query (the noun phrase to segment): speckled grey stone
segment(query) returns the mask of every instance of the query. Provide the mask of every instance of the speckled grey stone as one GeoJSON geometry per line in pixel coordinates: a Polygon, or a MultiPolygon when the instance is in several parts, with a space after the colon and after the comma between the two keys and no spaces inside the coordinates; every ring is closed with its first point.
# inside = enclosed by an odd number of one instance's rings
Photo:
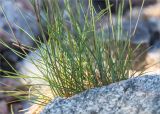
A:
{"type": "Polygon", "coordinates": [[[67,99],[59,98],[57,98],[47,105],[41,113],[42,114],[160,114],[160,76],[156,75],[148,75],[144,76],[130,79],[116,83],[106,86],[98,88],[91,89],[79,94],[67,99]]]}

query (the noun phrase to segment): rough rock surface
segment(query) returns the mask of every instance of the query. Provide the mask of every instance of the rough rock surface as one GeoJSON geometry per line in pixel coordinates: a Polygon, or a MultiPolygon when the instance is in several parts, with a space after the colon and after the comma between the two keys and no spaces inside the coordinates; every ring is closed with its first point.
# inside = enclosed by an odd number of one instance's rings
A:
{"type": "Polygon", "coordinates": [[[67,99],[59,98],[57,98],[50,103],[45,108],[41,113],[42,114],[160,114],[160,76],[156,75],[152,75],[152,76],[147,75],[145,76],[139,77],[116,83],[112,84],[111,85],[98,88],[91,89],[67,99]]]}

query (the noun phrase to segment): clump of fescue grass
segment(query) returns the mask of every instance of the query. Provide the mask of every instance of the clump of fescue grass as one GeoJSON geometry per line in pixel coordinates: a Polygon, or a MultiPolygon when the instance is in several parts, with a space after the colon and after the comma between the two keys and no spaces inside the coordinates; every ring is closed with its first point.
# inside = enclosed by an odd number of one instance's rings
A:
{"type": "MultiPolygon", "coordinates": [[[[132,68],[133,58],[133,54],[135,50],[131,48],[130,38],[132,34],[127,37],[125,41],[120,39],[124,33],[122,24],[123,2],[120,6],[118,11],[116,20],[117,22],[116,26],[114,26],[112,18],[111,7],[109,0],[106,0],[107,8],[98,13],[96,13],[92,5],[92,1],[89,0],[89,8],[84,11],[83,4],[78,3],[76,9],[75,9],[69,4],[68,0],[65,3],[65,12],[67,12],[67,21],[64,17],[63,10],[60,8],[58,3],[53,0],[51,1],[46,1],[44,8],[46,11],[46,31],[41,24],[40,11],[37,4],[35,4],[36,8],[37,18],[42,35],[43,39],[43,43],[39,40],[34,40],[37,47],[39,51],[34,53],[42,59],[35,60],[32,58],[26,61],[30,62],[35,65],[41,74],[34,74],[29,76],[22,74],[15,70],[16,73],[12,73],[17,76],[13,78],[23,78],[27,80],[27,78],[31,78],[33,80],[40,79],[45,81],[47,83],[44,86],[48,85],[51,91],[53,96],[69,97],[86,90],[91,88],[98,87],[123,80],[127,79],[132,75],[128,73],[132,68]],[[111,31],[106,30],[107,27],[102,27],[97,30],[96,23],[100,20],[102,15],[109,15],[110,20],[108,24],[111,31]],[[48,34],[47,39],[45,34],[48,34]]],[[[46,99],[45,97],[47,93],[40,90],[35,89],[38,93],[32,93],[32,89],[39,85],[30,85],[29,98],[27,99],[35,98],[36,100],[36,96],[42,96],[38,99],[46,99]]],[[[5,75],[9,74],[7,71],[5,75]]],[[[33,39],[32,36],[28,35],[33,39]]],[[[130,6],[130,10],[132,9],[130,6]]]]}
{"type": "MultiPolygon", "coordinates": [[[[64,15],[57,2],[53,1],[49,1],[51,6],[46,10],[49,11],[52,9],[52,11],[47,13],[47,28],[48,42],[44,36],[44,46],[39,49],[40,56],[42,60],[43,67],[39,67],[44,79],[49,85],[54,96],[68,97],[81,92],[89,88],[98,87],[119,81],[124,80],[129,78],[129,71],[132,66],[132,55],[134,50],[130,48],[130,38],[125,41],[121,40],[122,34],[122,17],[123,3],[119,9],[117,20],[117,27],[113,26],[111,10],[111,6],[107,5],[108,7],[104,10],[103,10],[97,15],[92,5],[92,1],[89,1],[90,8],[86,9],[82,9],[84,4],[76,4],[77,6],[74,10],[67,0],[64,8],[67,13],[67,20],[64,19],[64,15]],[[107,33],[106,28],[101,27],[98,31],[96,28],[96,22],[102,17],[107,10],[110,17],[110,21],[109,26],[112,28],[111,33],[107,33]]],[[[106,4],[109,4],[109,1],[106,1],[106,4]]]]}

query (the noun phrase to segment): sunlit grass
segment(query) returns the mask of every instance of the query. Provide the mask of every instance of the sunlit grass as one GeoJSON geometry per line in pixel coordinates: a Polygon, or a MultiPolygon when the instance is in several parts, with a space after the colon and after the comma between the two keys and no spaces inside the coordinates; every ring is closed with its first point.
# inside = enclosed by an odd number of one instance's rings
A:
{"type": "MultiPolygon", "coordinates": [[[[53,11],[48,13],[46,20],[47,26],[48,42],[43,36],[44,43],[39,49],[39,55],[41,59],[36,62],[35,63],[37,67],[41,73],[42,77],[48,84],[51,89],[53,96],[57,96],[68,97],[81,92],[85,90],[90,88],[97,87],[105,85],[129,78],[129,71],[132,67],[132,63],[133,59],[132,56],[134,49],[130,48],[130,38],[129,34],[127,40],[120,40],[123,35],[122,16],[123,4],[119,7],[119,11],[117,14],[117,22],[116,26],[113,25],[112,18],[111,7],[112,6],[108,5],[107,9],[103,10],[97,15],[92,5],[92,1],[89,2],[90,7],[85,12],[82,8],[84,4],[77,4],[77,6],[73,11],[73,6],[70,6],[66,0],[65,7],[65,12],[68,12],[67,17],[67,21],[64,17],[64,15],[57,2],[51,1],[52,6],[55,6],[51,8],[53,11]],[[111,29],[110,34],[106,29],[108,27],[101,27],[97,31],[96,22],[107,12],[110,17],[110,22],[108,25],[111,29]]],[[[109,4],[108,0],[105,4],[109,4]]]]}
{"type": "MultiPolygon", "coordinates": [[[[130,39],[133,34],[128,34],[123,31],[122,21],[123,7],[123,2],[119,5],[119,9],[117,13],[116,25],[114,25],[112,17],[111,9],[112,5],[110,5],[109,0],[106,0],[107,8],[98,13],[96,13],[91,0],[89,0],[89,8],[83,9],[83,4],[78,3],[76,7],[71,6],[67,0],[65,2],[65,12],[63,12],[64,10],[60,8],[58,3],[53,0],[51,1],[46,1],[44,6],[46,17],[41,20],[40,15],[40,11],[37,4],[35,2],[35,7],[40,30],[42,34],[42,40],[37,40],[27,33],[26,34],[35,42],[38,52],[33,48],[24,46],[24,48],[35,54],[38,58],[31,57],[27,59],[23,56],[28,54],[23,49],[22,51],[23,53],[18,52],[15,50],[8,47],[5,43],[1,41],[3,45],[9,48],[15,53],[22,58],[35,66],[39,72],[38,74],[33,71],[30,71],[29,75],[24,74],[14,69],[15,73],[11,73],[6,71],[2,71],[5,75],[7,77],[23,79],[27,81],[30,79],[34,81],[35,79],[40,83],[31,83],[27,86],[29,91],[22,91],[22,93],[14,92],[7,92],[14,96],[20,96],[21,99],[24,99],[24,98],[21,94],[26,92],[28,95],[25,99],[43,104],[45,100],[49,101],[54,97],[58,96],[65,97],[69,97],[84,91],[91,88],[98,87],[123,80],[125,80],[135,74],[130,74],[130,70],[133,68],[132,64],[134,59],[133,56],[135,49],[132,49],[130,39]],[[109,15],[109,21],[106,26],[101,25],[101,28],[97,29],[96,24],[104,15],[109,15]],[[46,22],[46,28],[44,29],[41,22],[46,22]],[[121,40],[125,33],[127,34],[125,40],[121,40]],[[49,99],[48,97],[49,91],[52,95],[49,99]],[[45,91],[41,89],[47,87],[45,91]],[[15,75],[14,77],[11,75],[15,75]]],[[[17,45],[22,49],[22,45],[17,45]]],[[[19,28],[24,32],[23,28],[19,28]]],[[[129,8],[132,10],[132,7],[129,8]]]]}

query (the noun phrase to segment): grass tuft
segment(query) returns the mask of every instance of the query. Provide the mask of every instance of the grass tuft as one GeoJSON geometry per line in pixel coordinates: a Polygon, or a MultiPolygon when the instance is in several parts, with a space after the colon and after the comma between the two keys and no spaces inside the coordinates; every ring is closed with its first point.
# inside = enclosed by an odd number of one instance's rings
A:
{"type": "MultiPolygon", "coordinates": [[[[112,4],[109,3],[109,0],[106,0],[106,9],[101,10],[100,12],[96,12],[92,4],[92,0],[87,1],[90,7],[86,7],[85,1],[80,3],[75,0],[64,0],[64,6],[60,6],[59,3],[53,0],[46,0],[44,3],[43,9],[45,12],[45,18],[41,19],[41,13],[39,4],[35,1],[32,3],[34,4],[38,22],[39,22],[39,26],[42,36],[42,40],[36,40],[33,36],[28,34],[21,28],[35,43],[38,51],[34,51],[34,48],[30,47],[26,47],[29,51],[35,54],[38,58],[38,59],[30,57],[29,59],[24,58],[25,50],[22,54],[13,49],[12,50],[13,52],[35,66],[39,72],[37,75],[35,72],[30,71],[30,75],[23,74],[17,71],[13,68],[16,73],[12,73],[5,71],[0,71],[4,73],[6,77],[15,78],[23,78],[26,80],[30,79],[33,80],[41,80],[45,83],[38,84],[32,83],[29,86],[28,96],[28,100],[34,100],[39,102],[43,101],[38,99],[51,100],[47,98],[46,92],[36,89],[40,86],[44,87],[47,86],[49,87],[53,96],[69,97],[86,90],[91,88],[98,87],[123,80],[127,79],[131,76],[130,71],[132,68],[134,49],[131,48],[131,43],[130,39],[133,34],[129,33],[127,38],[123,38],[125,33],[124,33],[122,24],[123,20],[122,17],[123,13],[124,1],[120,4],[118,9],[116,21],[116,25],[114,25],[113,18],[111,11],[112,4]],[[106,23],[106,26],[101,25],[101,27],[97,29],[97,23],[101,21],[101,17],[108,15],[109,19],[108,23],[106,23]],[[42,25],[45,20],[46,25],[45,29],[42,25]],[[9,76],[11,75],[16,75],[16,77],[9,76]],[[74,2],[74,7],[72,3],[72,2],[74,2]]],[[[8,47],[8,45],[3,42],[1,42],[4,46],[8,47]]]]}

